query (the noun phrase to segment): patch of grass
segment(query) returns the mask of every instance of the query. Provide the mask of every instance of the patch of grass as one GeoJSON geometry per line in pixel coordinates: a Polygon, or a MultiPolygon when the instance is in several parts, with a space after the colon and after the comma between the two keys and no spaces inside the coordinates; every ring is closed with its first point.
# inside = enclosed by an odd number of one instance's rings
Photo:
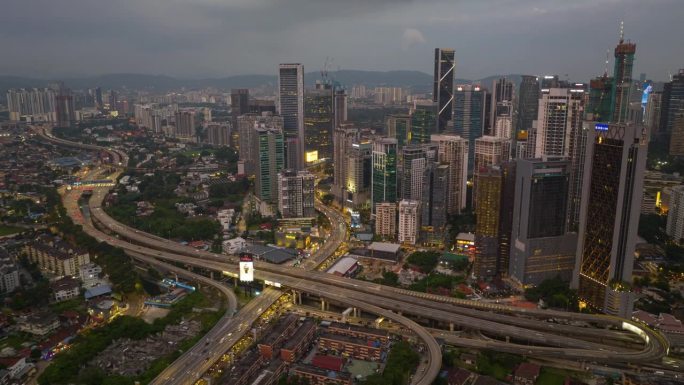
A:
{"type": "Polygon", "coordinates": [[[27,229],[19,227],[7,225],[0,225],[0,236],[5,236],[18,233],[23,231],[27,229]]]}

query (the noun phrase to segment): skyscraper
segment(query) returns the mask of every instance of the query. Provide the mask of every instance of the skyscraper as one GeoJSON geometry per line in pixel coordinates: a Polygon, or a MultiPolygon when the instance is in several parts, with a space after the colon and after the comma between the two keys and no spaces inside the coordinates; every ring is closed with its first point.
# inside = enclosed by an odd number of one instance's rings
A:
{"type": "Polygon", "coordinates": [[[615,60],[615,64],[613,76],[614,80],[612,85],[611,100],[611,121],[617,123],[626,123],[630,99],[630,93],[632,85],[632,73],[635,53],[636,51],[636,44],[624,40],[621,32],[620,40],[614,51],[615,60]]]}
{"type": "Polygon", "coordinates": [[[446,206],[446,212],[451,215],[459,214],[467,205],[467,194],[468,150],[468,141],[456,135],[431,135],[432,144],[437,145],[438,162],[448,165],[449,172],[448,183],[448,192],[446,206]]]}
{"type": "Polygon", "coordinates": [[[574,267],[577,244],[577,234],[567,232],[566,214],[571,170],[571,163],[561,157],[557,158],[550,158],[517,160],[514,212],[513,217],[509,275],[524,285],[538,285],[544,280],[559,277],[566,281],[570,281],[574,267]]]}
{"type": "Polygon", "coordinates": [[[447,128],[447,126],[452,119],[453,109],[454,71],[455,73],[454,50],[452,49],[435,48],[434,61],[434,75],[433,100],[437,105],[437,132],[444,132],[447,128]]]}
{"type": "Polygon", "coordinates": [[[504,77],[494,81],[491,95],[490,130],[489,135],[507,138],[511,138],[513,112],[514,83],[504,77]]]}
{"type": "Polygon", "coordinates": [[[305,141],[304,126],[304,69],[302,64],[297,63],[295,64],[280,64],[279,68],[278,87],[278,110],[284,121],[284,125],[283,132],[287,147],[286,151],[287,155],[287,169],[300,170],[304,167],[304,145],[305,141]]]}
{"type": "Polygon", "coordinates": [[[334,91],[334,116],[333,129],[348,120],[347,94],[345,89],[340,87],[336,87],[334,91]]]}
{"type": "MultiPolygon", "coordinates": [[[[490,174],[490,168],[493,166],[498,166],[510,160],[511,148],[511,140],[499,137],[488,136],[484,136],[475,140],[475,146],[473,182],[473,191],[477,191],[477,186],[481,173],[490,174]]],[[[477,207],[478,194],[474,193],[472,197],[473,201],[473,206],[477,207]]]]}
{"type": "Polygon", "coordinates": [[[678,115],[684,114],[684,69],[680,69],[678,73],[672,77],[672,81],[665,84],[661,109],[661,124],[664,128],[665,132],[672,136],[671,140],[679,142],[684,141],[682,132],[674,133],[678,115]]]}
{"type": "Polygon", "coordinates": [[[407,200],[405,199],[400,201],[399,205],[398,242],[412,245],[416,244],[418,237],[418,233],[420,226],[420,214],[419,210],[420,202],[415,200],[407,200]]]}
{"type": "Polygon", "coordinates": [[[411,123],[410,142],[413,144],[422,144],[430,142],[430,136],[436,131],[436,105],[429,103],[424,104],[418,104],[416,105],[411,117],[411,123]]]}
{"type": "Polygon", "coordinates": [[[611,116],[611,98],[614,79],[604,74],[603,76],[592,79],[589,86],[589,95],[585,117],[587,120],[600,122],[609,120],[611,116]]]}
{"type": "Polygon", "coordinates": [[[61,83],[55,96],[55,107],[56,127],[70,127],[74,122],[76,118],[75,113],[74,98],[71,90],[67,88],[61,83]]]}
{"type": "Polygon", "coordinates": [[[502,179],[501,168],[498,166],[492,166],[479,170],[478,175],[478,183],[474,187],[474,197],[479,203],[475,207],[475,214],[477,219],[475,230],[475,241],[476,253],[473,265],[473,274],[481,278],[492,278],[496,273],[497,265],[497,261],[499,254],[499,236],[502,189],[502,179]]]}
{"type": "Polygon", "coordinates": [[[282,131],[274,128],[260,127],[255,127],[254,132],[253,149],[252,154],[257,157],[255,172],[256,176],[255,181],[255,194],[261,201],[273,204],[278,203],[278,185],[277,176],[284,168],[285,163],[284,136],[282,131]]]}
{"type": "Polygon", "coordinates": [[[176,126],[175,133],[175,137],[183,139],[188,140],[194,139],[196,135],[195,116],[194,111],[184,110],[186,111],[177,111],[175,114],[175,122],[176,126]]]}
{"type": "Polygon", "coordinates": [[[427,166],[423,180],[423,191],[421,205],[421,231],[424,236],[423,239],[430,244],[442,244],[444,240],[447,220],[447,210],[448,198],[450,194],[449,187],[449,165],[436,162],[430,162],[427,166]]]}
{"type": "Polygon", "coordinates": [[[577,257],[572,286],[578,289],[579,296],[590,305],[604,312],[625,317],[631,317],[633,302],[633,294],[630,289],[635,246],[643,191],[643,184],[648,138],[648,131],[640,125],[616,123],[587,123],[594,129],[588,129],[586,157],[580,219],[577,257]]]}
{"type": "Polygon", "coordinates": [[[398,194],[397,187],[398,146],[397,139],[393,138],[381,138],[373,141],[372,160],[372,202],[374,206],[382,202],[389,202],[396,203],[398,194]]]}
{"type": "Polygon", "coordinates": [[[474,144],[476,139],[484,135],[486,92],[478,86],[466,85],[460,85],[455,88],[454,103],[454,133],[468,141],[468,174],[471,175],[474,167],[474,154],[475,148],[474,144]]]}
{"type": "Polygon", "coordinates": [[[314,200],[315,190],[315,176],[307,171],[294,172],[286,169],[278,174],[278,210],[283,218],[311,218],[315,216],[314,200]]]}
{"type": "Polygon", "coordinates": [[[332,194],[336,197],[337,201],[341,203],[346,199],[346,187],[348,171],[347,172],[350,151],[353,143],[357,143],[360,136],[359,129],[350,124],[344,124],[334,129],[333,152],[333,163],[334,161],[332,194]]]}
{"type": "Polygon", "coordinates": [[[333,149],[332,141],[334,120],[334,106],[333,87],[329,84],[317,82],[314,90],[306,90],[304,99],[305,153],[307,162],[325,158],[331,158],[333,149]]]}
{"type": "Polygon", "coordinates": [[[396,138],[398,145],[400,148],[409,143],[411,135],[411,115],[399,115],[395,114],[393,115],[389,115],[386,120],[386,136],[392,138],[396,138]]]}
{"type": "Polygon", "coordinates": [[[249,113],[249,89],[231,89],[231,114],[234,126],[238,125],[237,124],[237,118],[242,115],[249,113]]]}
{"type": "Polygon", "coordinates": [[[528,158],[538,158],[546,156],[570,156],[571,150],[571,139],[575,132],[581,128],[584,111],[584,90],[580,87],[575,88],[552,88],[547,91],[543,91],[538,103],[538,115],[532,125],[532,129],[528,136],[528,158]]]}
{"type": "Polygon", "coordinates": [[[513,135],[515,152],[515,157],[526,157],[526,153],[527,140],[529,132],[532,128],[533,121],[537,119],[539,103],[538,102],[540,95],[540,86],[538,76],[523,75],[520,86],[518,102],[517,120],[515,130],[515,134],[513,135]]]}
{"type": "Polygon", "coordinates": [[[246,175],[254,175],[256,172],[255,168],[258,162],[258,154],[253,152],[256,147],[254,141],[256,137],[255,128],[269,128],[282,131],[283,127],[283,117],[266,114],[262,115],[250,114],[246,114],[238,117],[239,147],[238,156],[239,154],[239,160],[243,162],[246,175]]]}
{"type": "Polygon", "coordinates": [[[414,200],[419,202],[422,200],[423,184],[423,179],[426,168],[429,161],[427,152],[425,146],[415,145],[410,145],[401,148],[401,167],[400,176],[401,198],[404,199],[414,200]]]}
{"type": "Polygon", "coordinates": [[[345,190],[346,195],[344,199],[345,206],[355,209],[359,209],[370,202],[372,181],[372,146],[370,141],[361,139],[351,144],[351,148],[348,149],[347,165],[346,169],[347,173],[346,179],[345,190]]]}
{"type": "Polygon", "coordinates": [[[55,120],[55,91],[48,88],[40,89],[34,88],[32,89],[11,89],[7,91],[7,99],[9,114],[9,119],[13,121],[19,121],[22,116],[30,116],[33,121],[41,121],[46,122],[55,120]]]}

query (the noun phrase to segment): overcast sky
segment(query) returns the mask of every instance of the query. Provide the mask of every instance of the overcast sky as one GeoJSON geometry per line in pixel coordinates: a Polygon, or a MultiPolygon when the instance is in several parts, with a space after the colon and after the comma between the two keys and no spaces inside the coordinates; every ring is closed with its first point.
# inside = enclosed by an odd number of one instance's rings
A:
{"type": "Polygon", "coordinates": [[[278,62],[303,62],[307,71],[320,71],[327,56],[333,58],[332,69],[392,70],[418,70],[431,73],[434,47],[456,48],[456,77],[474,79],[496,74],[515,73],[535,74],[554,73],[580,81],[603,72],[606,50],[614,47],[618,39],[620,19],[625,21],[625,36],[638,44],[635,76],[644,71],[651,79],[662,80],[684,65],[684,0],[1,0],[0,6],[0,74],[45,77],[92,75],[127,72],[192,77],[222,76],[242,74],[275,74],[278,62]]]}

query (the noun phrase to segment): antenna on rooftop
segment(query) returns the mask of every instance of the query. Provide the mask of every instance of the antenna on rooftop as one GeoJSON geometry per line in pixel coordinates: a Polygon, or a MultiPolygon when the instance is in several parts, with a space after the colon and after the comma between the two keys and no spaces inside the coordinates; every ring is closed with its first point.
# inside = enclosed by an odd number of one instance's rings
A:
{"type": "Polygon", "coordinates": [[[621,44],[624,40],[624,22],[625,21],[621,20],[620,25],[620,42],[621,44]]]}

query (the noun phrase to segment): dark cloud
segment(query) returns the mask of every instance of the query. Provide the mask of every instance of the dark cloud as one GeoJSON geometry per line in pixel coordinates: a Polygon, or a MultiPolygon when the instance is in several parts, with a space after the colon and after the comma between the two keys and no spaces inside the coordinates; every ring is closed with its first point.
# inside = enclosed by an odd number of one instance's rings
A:
{"type": "Polygon", "coordinates": [[[327,56],[334,57],[336,65],[349,69],[416,69],[430,72],[433,46],[455,47],[458,59],[457,77],[475,78],[497,73],[556,73],[582,80],[602,71],[605,50],[613,47],[617,39],[619,20],[625,20],[627,36],[638,43],[636,70],[660,79],[684,64],[681,38],[684,34],[684,8],[679,0],[486,0],[116,0],[4,0],[0,14],[0,45],[3,50],[0,73],[39,76],[56,76],[121,72],[135,72],[197,77],[249,73],[273,73],[279,61],[302,61],[308,69],[319,69],[327,56]]]}

